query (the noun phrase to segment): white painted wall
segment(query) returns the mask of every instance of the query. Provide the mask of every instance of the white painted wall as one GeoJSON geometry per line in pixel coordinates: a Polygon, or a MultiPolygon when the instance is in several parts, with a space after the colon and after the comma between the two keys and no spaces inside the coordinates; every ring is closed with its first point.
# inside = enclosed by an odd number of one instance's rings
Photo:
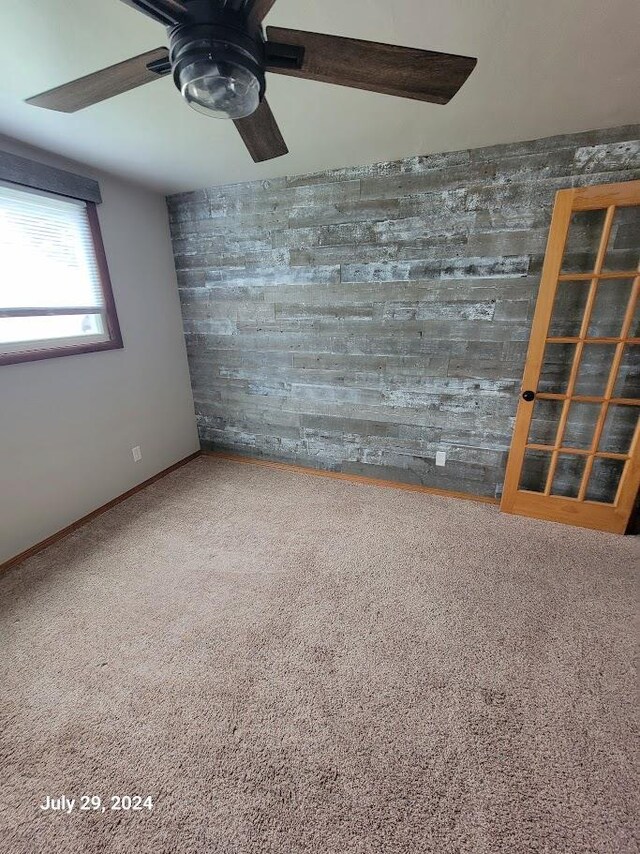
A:
{"type": "Polygon", "coordinates": [[[98,211],[125,349],[60,358],[0,367],[0,562],[14,556],[199,448],[164,197],[79,165],[0,137],[0,148],[98,179],[104,200],[98,211]],[[144,460],[133,463],[131,447],[140,444],[144,460]]]}

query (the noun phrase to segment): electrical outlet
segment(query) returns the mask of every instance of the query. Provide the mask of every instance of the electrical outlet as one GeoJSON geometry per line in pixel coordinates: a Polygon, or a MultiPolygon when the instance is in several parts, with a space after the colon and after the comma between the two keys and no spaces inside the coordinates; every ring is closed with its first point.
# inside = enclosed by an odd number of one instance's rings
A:
{"type": "Polygon", "coordinates": [[[140,446],[136,446],[131,449],[134,462],[140,462],[142,459],[142,454],[140,446]]]}
{"type": "Polygon", "coordinates": [[[436,453],[435,465],[439,467],[444,467],[446,464],[446,452],[440,451],[436,453]]]}

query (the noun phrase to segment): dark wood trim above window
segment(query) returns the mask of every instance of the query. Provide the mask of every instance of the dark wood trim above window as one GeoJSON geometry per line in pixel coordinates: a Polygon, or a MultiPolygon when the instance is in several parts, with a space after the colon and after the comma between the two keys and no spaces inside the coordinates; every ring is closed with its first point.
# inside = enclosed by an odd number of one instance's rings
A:
{"type": "Polygon", "coordinates": [[[0,180],[40,190],[75,199],[98,204],[102,201],[100,189],[98,182],[92,179],[16,155],[6,151],[0,151],[0,180]]]}

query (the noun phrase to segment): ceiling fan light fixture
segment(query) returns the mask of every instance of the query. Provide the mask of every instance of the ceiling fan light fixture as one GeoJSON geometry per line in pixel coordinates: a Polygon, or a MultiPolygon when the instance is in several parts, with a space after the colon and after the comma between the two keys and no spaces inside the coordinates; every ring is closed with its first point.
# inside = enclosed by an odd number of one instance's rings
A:
{"type": "Polygon", "coordinates": [[[179,80],[181,93],[187,104],[195,110],[208,116],[223,119],[240,119],[252,115],[259,107],[261,96],[261,85],[259,79],[249,67],[232,61],[219,61],[211,57],[206,60],[200,59],[182,67],[179,74],[179,80]]]}
{"type": "Polygon", "coordinates": [[[172,28],[169,33],[171,66],[175,83],[188,105],[198,112],[217,118],[237,120],[248,117],[255,113],[264,97],[266,86],[263,34],[260,28],[250,29],[244,14],[223,4],[193,0],[189,6],[191,19],[172,28]]]}

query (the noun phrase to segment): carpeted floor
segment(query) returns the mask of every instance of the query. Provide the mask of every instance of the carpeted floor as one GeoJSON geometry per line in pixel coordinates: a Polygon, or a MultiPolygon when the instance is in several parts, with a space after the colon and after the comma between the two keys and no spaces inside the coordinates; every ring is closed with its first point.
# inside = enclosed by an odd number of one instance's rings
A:
{"type": "Polygon", "coordinates": [[[202,458],[176,472],[0,578],[2,632],[0,849],[8,853],[221,854],[490,854],[624,854],[638,851],[637,690],[634,668],[639,541],[501,515],[491,506],[323,479],[202,458]],[[111,795],[153,796],[153,811],[110,810],[111,795]],[[64,795],[77,801],[70,813],[42,812],[39,803],[64,795]],[[79,810],[81,795],[101,796],[107,810],[79,810]]]}

